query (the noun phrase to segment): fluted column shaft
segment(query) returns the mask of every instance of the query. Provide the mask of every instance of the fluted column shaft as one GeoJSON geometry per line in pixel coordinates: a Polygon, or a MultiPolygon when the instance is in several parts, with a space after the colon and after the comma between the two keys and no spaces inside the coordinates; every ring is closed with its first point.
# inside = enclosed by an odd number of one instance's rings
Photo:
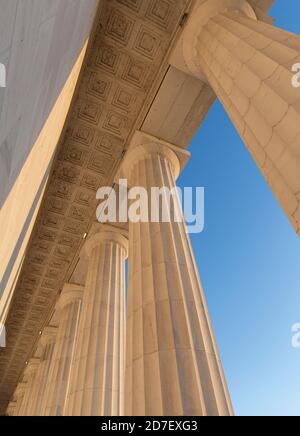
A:
{"type": "Polygon", "coordinates": [[[45,391],[49,374],[50,367],[52,362],[54,349],[57,336],[57,327],[46,327],[44,330],[40,339],[40,345],[42,348],[42,354],[41,359],[36,375],[34,385],[32,391],[32,396],[31,401],[26,412],[27,416],[40,416],[41,408],[43,400],[45,395],[45,391]]]}
{"type": "Polygon", "coordinates": [[[123,414],[124,387],[124,344],[125,314],[125,260],[127,256],[127,239],[116,232],[107,232],[103,231],[87,241],[86,250],[89,260],[89,266],[83,298],[81,318],[78,333],[78,340],[76,344],[75,357],[71,373],[70,388],[66,405],[66,415],[101,416],[118,416],[123,414]]]}
{"type": "Polygon", "coordinates": [[[195,36],[195,55],[194,64],[196,64],[214,90],[264,176],[286,213],[296,231],[300,235],[300,88],[292,87],[292,65],[300,62],[300,37],[236,12],[220,13],[211,18],[195,36]]]}
{"type": "Polygon", "coordinates": [[[81,309],[83,291],[83,287],[71,284],[66,284],[60,297],[58,308],[60,311],[60,317],[57,338],[47,384],[45,391],[44,399],[41,411],[41,416],[63,416],[69,382],[71,366],[73,359],[75,345],[75,341],[77,336],[78,326],[81,309]]]}
{"type": "Polygon", "coordinates": [[[31,406],[33,400],[33,396],[37,371],[40,363],[40,359],[36,358],[31,358],[25,370],[25,375],[24,375],[27,381],[27,385],[25,391],[24,397],[23,398],[22,403],[18,412],[18,416],[26,416],[28,415],[28,411],[31,406]]]}
{"type": "MultiPolygon", "coordinates": [[[[207,310],[206,304],[189,238],[186,231],[185,222],[175,222],[174,216],[182,215],[178,198],[171,196],[170,210],[171,222],[130,222],[129,233],[130,246],[129,253],[129,299],[128,304],[126,382],[125,411],[126,415],[168,415],[172,416],[195,415],[231,415],[233,412],[207,310]]],[[[124,167],[131,186],[145,187],[150,197],[152,187],[165,187],[171,189],[175,187],[175,178],[178,174],[179,162],[175,153],[154,139],[151,143],[139,146],[127,155],[124,167]]]]}

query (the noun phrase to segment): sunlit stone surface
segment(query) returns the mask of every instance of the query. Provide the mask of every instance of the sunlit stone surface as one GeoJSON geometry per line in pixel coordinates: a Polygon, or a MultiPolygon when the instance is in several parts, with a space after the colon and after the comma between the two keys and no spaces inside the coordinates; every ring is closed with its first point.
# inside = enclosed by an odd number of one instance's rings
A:
{"type": "MultiPolygon", "coordinates": [[[[268,13],[273,0],[94,0],[68,2],[71,14],[59,13],[59,2],[32,1],[29,9],[25,3],[12,0],[1,11],[0,63],[10,60],[5,93],[0,89],[1,127],[0,132],[1,228],[5,229],[0,247],[1,298],[0,303],[0,323],[6,324],[8,346],[0,350],[0,413],[11,416],[48,415],[120,416],[124,415],[205,415],[232,416],[233,411],[191,245],[184,222],[151,223],[131,222],[128,230],[126,225],[103,226],[95,222],[96,192],[100,186],[116,187],[117,175],[127,178],[130,186],[173,188],[189,157],[186,149],[216,98],[220,100],[296,231],[300,234],[300,135],[300,89],[292,85],[292,66],[300,61],[300,37],[274,27],[268,13]],[[125,262],[129,256],[128,305],[126,299],[125,262]],[[17,143],[20,147],[21,155],[15,152],[17,143]],[[17,3],[22,10],[15,16],[17,3]],[[23,80],[29,85],[20,90],[23,80]]],[[[171,198],[171,212],[181,214],[178,198],[171,198]]]]}

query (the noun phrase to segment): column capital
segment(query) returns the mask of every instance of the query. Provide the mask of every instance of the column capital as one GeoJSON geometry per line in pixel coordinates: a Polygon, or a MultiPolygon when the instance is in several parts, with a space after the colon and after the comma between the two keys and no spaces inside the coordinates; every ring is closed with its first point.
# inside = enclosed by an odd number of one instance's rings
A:
{"type": "Polygon", "coordinates": [[[55,341],[57,333],[57,327],[48,326],[44,328],[44,329],[40,339],[40,342],[42,346],[45,346],[50,343],[54,341],[55,341]]]}
{"type": "Polygon", "coordinates": [[[180,70],[201,80],[206,82],[207,80],[199,65],[196,48],[198,38],[203,28],[211,18],[221,13],[228,12],[238,12],[242,15],[246,16],[257,21],[257,17],[253,8],[247,0],[207,0],[202,2],[196,1],[192,10],[188,21],[185,26],[185,28],[172,53],[170,59],[170,64],[180,70]]]}
{"type": "Polygon", "coordinates": [[[85,245],[83,247],[82,253],[83,257],[90,257],[92,250],[96,247],[107,241],[112,242],[118,243],[120,245],[124,248],[126,253],[126,257],[128,257],[129,244],[128,239],[128,231],[118,227],[112,226],[114,225],[96,223],[94,227],[95,233],[90,236],[86,241],[85,245]]]}
{"type": "Polygon", "coordinates": [[[189,160],[190,154],[187,150],[140,131],[136,131],[131,141],[130,146],[126,154],[116,178],[116,180],[123,178],[127,178],[130,185],[131,174],[133,166],[135,163],[152,155],[160,155],[166,158],[170,163],[173,173],[175,179],[177,179],[179,175],[189,160]]]}
{"type": "Polygon", "coordinates": [[[62,309],[69,304],[82,299],[84,288],[84,286],[79,285],[71,283],[66,283],[63,288],[62,292],[59,298],[57,306],[58,309],[62,309]]]}

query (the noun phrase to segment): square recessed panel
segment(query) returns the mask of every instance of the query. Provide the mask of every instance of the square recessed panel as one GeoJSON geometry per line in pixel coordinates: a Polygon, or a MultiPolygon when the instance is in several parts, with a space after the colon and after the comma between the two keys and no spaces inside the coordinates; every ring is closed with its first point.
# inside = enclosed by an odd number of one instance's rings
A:
{"type": "Polygon", "coordinates": [[[86,148],[83,148],[78,145],[77,145],[70,143],[66,143],[62,149],[61,153],[59,154],[59,158],[60,160],[68,162],[81,167],[83,166],[86,160],[89,153],[86,148]]]}
{"type": "Polygon", "coordinates": [[[36,239],[32,244],[33,249],[39,251],[39,252],[43,252],[48,254],[51,252],[53,245],[52,243],[48,241],[36,239]]]}
{"type": "Polygon", "coordinates": [[[52,197],[48,196],[46,199],[46,209],[50,212],[55,213],[60,215],[64,215],[65,214],[69,204],[68,202],[56,197],[52,197]]]}
{"type": "Polygon", "coordinates": [[[120,4],[124,5],[133,11],[138,13],[140,11],[143,1],[144,0],[117,0],[120,4]]]}
{"type": "Polygon", "coordinates": [[[64,275],[64,272],[60,271],[59,269],[53,268],[48,268],[46,273],[45,276],[46,277],[51,279],[55,279],[62,280],[64,275]]]}
{"type": "Polygon", "coordinates": [[[97,125],[99,124],[100,119],[102,111],[102,109],[100,105],[94,102],[86,100],[79,100],[77,103],[77,115],[79,120],[83,120],[92,124],[97,125]]]}
{"type": "Polygon", "coordinates": [[[175,4],[169,0],[149,0],[149,6],[147,10],[146,17],[150,21],[160,28],[164,30],[169,30],[172,19],[173,13],[174,8],[176,8],[176,4],[175,4]]]}
{"type": "Polygon", "coordinates": [[[128,82],[129,85],[133,85],[141,89],[145,88],[146,83],[149,75],[149,65],[134,58],[128,57],[122,77],[124,81],[128,82]]]}
{"type": "Polygon", "coordinates": [[[77,248],[81,240],[80,238],[73,236],[67,233],[61,233],[58,239],[58,244],[67,246],[68,247],[77,248]]]}
{"type": "Polygon", "coordinates": [[[39,231],[37,239],[41,241],[46,241],[52,243],[54,243],[56,240],[58,232],[53,230],[48,229],[44,227],[39,231]]]}
{"type": "Polygon", "coordinates": [[[55,247],[54,254],[57,258],[68,259],[69,261],[73,253],[73,250],[69,247],[64,246],[60,245],[58,245],[55,247]]]}
{"type": "Polygon", "coordinates": [[[32,254],[32,256],[30,256],[30,261],[31,263],[35,263],[39,265],[46,265],[46,264],[48,260],[48,256],[40,254],[32,254]]]}
{"type": "Polygon", "coordinates": [[[80,176],[81,172],[80,169],[68,163],[57,162],[54,172],[53,171],[53,176],[60,180],[62,180],[69,183],[76,184],[78,183],[80,176]]]}
{"type": "Polygon", "coordinates": [[[64,222],[64,224],[62,230],[65,232],[76,235],[82,235],[84,234],[86,230],[86,226],[85,225],[75,221],[66,219],[64,222]]]}
{"type": "Polygon", "coordinates": [[[75,205],[72,205],[68,214],[68,217],[74,219],[74,220],[84,222],[88,222],[90,218],[91,212],[88,208],[83,207],[75,205]]]}
{"type": "Polygon", "coordinates": [[[102,44],[96,56],[95,57],[95,61],[91,61],[91,65],[95,64],[95,68],[96,67],[100,68],[109,73],[116,76],[121,60],[121,52],[113,46],[105,44],[102,44]]]}
{"type": "Polygon", "coordinates": [[[55,179],[57,180],[52,181],[49,188],[49,191],[51,195],[59,197],[63,199],[70,200],[72,197],[74,190],[74,185],[55,179]]]}
{"type": "Polygon", "coordinates": [[[26,267],[28,266],[29,270],[30,268],[31,273],[38,276],[42,276],[44,273],[44,267],[36,265],[28,265],[30,264],[26,265],[26,267]]]}
{"type": "Polygon", "coordinates": [[[75,202],[81,205],[88,207],[93,207],[96,200],[95,194],[89,190],[82,188],[81,188],[77,190],[75,197],[75,202]]]}
{"type": "Polygon", "coordinates": [[[40,279],[34,276],[30,275],[26,275],[22,278],[21,282],[23,287],[24,286],[25,288],[29,288],[30,290],[34,290],[40,283],[40,279]]]}
{"type": "Polygon", "coordinates": [[[114,136],[109,134],[101,133],[99,136],[95,149],[107,155],[112,158],[117,158],[121,156],[124,148],[124,141],[114,136]]]}
{"type": "Polygon", "coordinates": [[[46,278],[45,278],[42,283],[42,286],[45,288],[52,289],[56,289],[58,285],[58,281],[54,279],[46,278]]]}
{"type": "Polygon", "coordinates": [[[88,165],[88,169],[89,169],[96,172],[105,177],[110,174],[111,171],[113,166],[113,162],[110,158],[103,154],[98,152],[94,152],[91,157],[88,165]]]}
{"type": "Polygon", "coordinates": [[[95,192],[105,183],[105,181],[104,177],[96,174],[90,171],[85,171],[83,175],[81,180],[80,185],[95,192]]]}
{"type": "Polygon", "coordinates": [[[109,111],[106,115],[103,125],[103,129],[104,129],[108,131],[121,137],[124,137],[128,128],[128,121],[126,117],[117,112],[113,111],[109,111]]]}
{"type": "Polygon", "coordinates": [[[118,109],[123,111],[128,114],[134,111],[136,102],[137,100],[136,93],[132,93],[132,91],[131,90],[121,86],[118,86],[113,97],[112,102],[111,104],[117,108],[118,109]]]}
{"type": "Polygon", "coordinates": [[[141,55],[146,57],[152,60],[154,60],[158,52],[159,46],[160,48],[161,41],[160,37],[149,29],[143,26],[142,26],[135,41],[134,46],[134,50],[141,55]]]}
{"type": "Polygon", "coordinates": [[[134,25],[134,21],[132,20],[126,15],[117,10],[112,10],[109,15],[108,21],[106,25],[105,31],[105,35],[117,42],[123,45],[127,45],[134,25]]]}
{"type": "Polygon", "coordinates": [[[103,75],[93,72],[92,72],[88,74],[88,80],[86,92],[90,95],[96,98],[98,98],[106,102],[112,85],[110,81],[106,79],[104,79],[103,75]]]}
{"type": "Polygon", "coordinates": [[[47,212],[46,214],[45,212],[41,220],[41,224],[47,228],[54,229],[59,229],[61,221],[61,218],[58,216],[54,214],[47,212]]]}
{"type": "Polygon", "coordinates": [[[77,143],[77,142],[88,147],[89,147],[96,141],[97,135],[97,131],[83,124],[79,123],[74,123],[73,127],[68,129],[67,133],[67,137],[77,143]]]}

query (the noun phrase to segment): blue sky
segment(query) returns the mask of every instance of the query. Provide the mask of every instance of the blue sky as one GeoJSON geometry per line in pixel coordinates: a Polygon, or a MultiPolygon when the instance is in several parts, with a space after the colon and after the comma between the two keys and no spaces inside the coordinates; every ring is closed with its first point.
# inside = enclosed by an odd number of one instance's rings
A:
{"type": "MultiPolygon", "coordinates": [[[[198,265],[236,414],[241,415],[300,415],[300,349],[294,349],[291,344],[291,326],[300,321],[300,239],[295,233],[220,104],[216,102],[190,147],[192,158],[179,180],[178,186],[204,186],[206,191],[205,229],[203,233],[191,237],[198,265]]],[[[300,34],[300,0],[277,0],[271,12],[278,27],[300,34]]]]}

